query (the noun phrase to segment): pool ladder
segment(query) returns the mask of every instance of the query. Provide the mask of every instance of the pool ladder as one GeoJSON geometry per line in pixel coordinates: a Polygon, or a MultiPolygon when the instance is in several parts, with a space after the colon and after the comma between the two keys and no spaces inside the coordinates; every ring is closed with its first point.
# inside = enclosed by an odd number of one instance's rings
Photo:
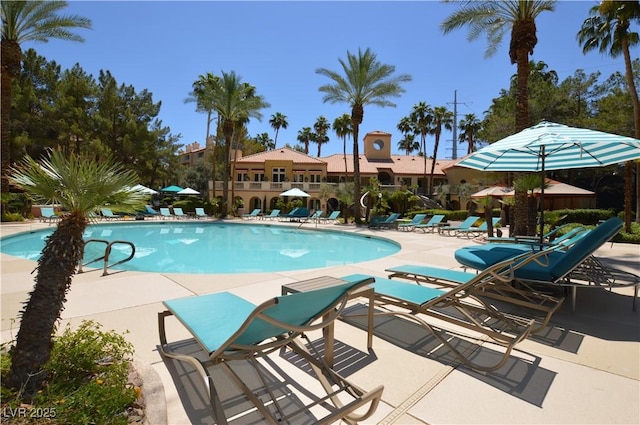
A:
{"type": "Polygon", "coordinates": [[[116,266],[123,263],[131,260],[135,255],[135,246],[132,242],[128,241],[124,241],[118,240],[114,241],[110,241],[99,239],[89,239],[84,242],[85,246],[92,242],[97,242],[106,244],[105,252],[103,256],[94,259],[85,263],[81,262],[80,267],[79,265],[78,273],[83,273],[83,267],[96,262],[104,260],[103,271],[102,277],[108,275],[108,268],[116,266]],[[116,244],[123,244],[131,246],[131,253],[128,257],[110,265],[108,263],[109,258],[112,248],[116,244]]]}

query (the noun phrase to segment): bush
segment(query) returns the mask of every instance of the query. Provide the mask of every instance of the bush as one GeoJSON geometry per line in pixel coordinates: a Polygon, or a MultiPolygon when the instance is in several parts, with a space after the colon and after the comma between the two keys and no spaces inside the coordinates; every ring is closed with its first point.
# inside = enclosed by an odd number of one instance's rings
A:
{"type": "Polygon", "coordinates": [[[615,212],[613,210],[603,209],[561,209],[563,210],[545,211],[545,221],[550,222],[554,219],[558,220],[560,218],[566,216],[562,221],[562,223],[581,223],[584,225],[595,225],[599,222],[615,216],[615,212]]]}
{"type": "MultiPolygon", "coordinates": [[[[55,338],[50,360],[46,364],[43,371],[48,377],[46,385],[31,401],[31,411],[49,412],[49,423],[56,424],[128,424],[127,409],[134,404],[139,395],[139,390],[128,384],[128,379],[133,351],[132,345],[121,335],[111,332],[102,332],[98,323],[84,320],[76,331],[67,328],[61,336],[55,338]]],[[[3,408],[5,412],[21,405],[20,394],[14,394],[3,388],[3,408]]],[[[2,373],[7,373],[9,368],[7,356],[3,354],[2,373]]]]}
{"type": "Polygon", "coordinates": [[[215,206],[210,202],[206,202],[196,197],[191,197],[181,200],[175,201],[172,205],[176,207],[182,208],[185,213],[190,212],[195,212],[195,207],[200,207],[204,208],[206,213],[210,215],[213,215],[215,211],[215,206]]]}
{"type": "Polygon", "coordinates": [[[2,214],[1,221],[4,222],[19,222],[24,221],[24,217],[21,213],[17,213],[3,212],[2,214]]]}

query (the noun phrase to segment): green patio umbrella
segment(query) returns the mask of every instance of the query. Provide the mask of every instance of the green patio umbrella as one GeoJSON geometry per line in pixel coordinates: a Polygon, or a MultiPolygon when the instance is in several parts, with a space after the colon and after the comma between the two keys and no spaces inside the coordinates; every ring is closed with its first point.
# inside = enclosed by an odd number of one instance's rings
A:
{"type": "MultiPolygon", "coordinates": [[[[545,181],[545,171],[550,170],[601,167],[620,163],[640,158],[640,140],[628,137],[582,128],[577,128],[547,121],[543,121],[538,124],[489,145],[471,154],[462,160],[456,165],[486,171],[541,172],[542,176],[541,182],[545,181]]],[[[540,224],[540,236],[543,232],[543,209],[541,209],[540,224]]],[[[541,206],[544,199],[544,186],[540,190],[541,206]]]]}

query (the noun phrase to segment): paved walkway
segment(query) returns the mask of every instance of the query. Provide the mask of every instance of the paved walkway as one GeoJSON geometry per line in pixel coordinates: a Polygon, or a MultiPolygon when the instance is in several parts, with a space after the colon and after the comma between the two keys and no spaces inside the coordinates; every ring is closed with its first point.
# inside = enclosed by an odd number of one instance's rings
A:
{"type": "MultiPolygon", "coordinates": [[[[401,320],[393,330],[376,332],[371,353],[366,349],[366,332],[343,321],[336,323],[336,345],[352,354],[351,360],[337,367],[365,389],[384,384],[383,401],[369,424],[640,424],[640,312],[631,312],[631,289],[611,293],[599,290],[578,290],[576,313],[571,313],[566,302],[546,331],[519,344],[506,365],[495,373],[481,374],[457,365],[445,354],[429,351],[430,338],[401,320]]],[[[464,239],[428,234],[328,225],[332,228],[367,235],[380,235],[397,241],[403,246],[399,253],[379,260],[351,265],[290,272],[217,275],[160,274],[122,271],[102,278],[99,272],[89,272],[75,276],[63,314],[63,323],[75,325],[86,319],[97,320],[107,329],[130,332],[127,337],[135,346],[137,363],[145,373],[144,392],[150,401],[148,414],[153,425],[171,424],[212,423],[201,388],[190,370],[175,362],[162,359],[158,352],[157,313],[162,310],[161,300],[184,296],[228,290],[256,303],[278,294],[282,284],[324,275],[337,277],[354,273],[365,273],[382,276],[387,267],[410,263],[450,268],[459,267],[453,256],[455,249],[475,242],[464,239]]],[[[34,262],[0,254],[2,342],[15,337],[17,314],[33,284],[34,262]]],[[[596,253],[599,257],[640,274],[640,246],[625,244],[607,244],[596,253]]],[[[48,226],[39,222],[0,225],[1,236],[48,226]]],[[[180,326],[169,326],[168,333],[178,339],[190,336],[180,326]]],[[[290,369],[291,365],[282,358],[277,358],[278,365],[290,369]]],[[[292,369],[292,374],[304,382],[306,376],[292,369]]]]}

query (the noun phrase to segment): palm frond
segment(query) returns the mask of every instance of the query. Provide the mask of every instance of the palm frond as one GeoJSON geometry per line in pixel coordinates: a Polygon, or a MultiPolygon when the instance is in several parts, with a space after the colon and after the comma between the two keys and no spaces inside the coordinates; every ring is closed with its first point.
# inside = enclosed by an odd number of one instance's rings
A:
{"type": "Polygon", "coordinates": [[[35,199],[42,202],[59,204],[66,210],[76,213],[88,214],[97,208],[106,204],[112,205],[123,211],[132,211],[139,208],[147,202],[144,194],[128,190],[137,184],[138,178],[134,172],[124,169],[122,165],[116,164],[110,161],[98,161],[81,157],[74,154],[68,155],[59,150],[53,150],[49,157],[38,162],[27,155],[20,163],[11,169],[9,179],[12,184],[27,193],[35,199]]]}

